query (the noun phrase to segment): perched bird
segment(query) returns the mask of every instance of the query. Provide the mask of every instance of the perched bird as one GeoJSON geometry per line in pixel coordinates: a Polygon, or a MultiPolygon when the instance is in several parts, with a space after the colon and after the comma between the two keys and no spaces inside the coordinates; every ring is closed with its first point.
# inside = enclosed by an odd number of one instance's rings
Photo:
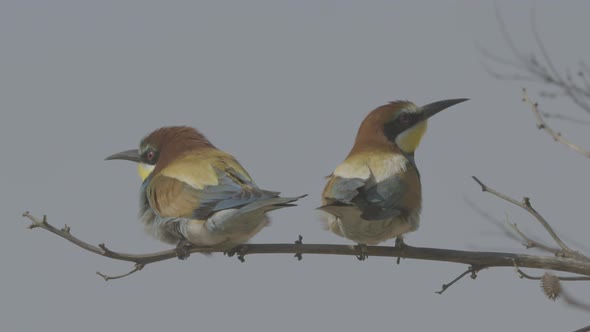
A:
{"type": "Polygon", "coordinates": [[[396,101],[379,107],[368,114],[359,128],[353,148],[345,159],[329,177],[322,195],[322,205],[319,209],[325,212],[323,217],[328,229],[337,234],[363,245],[374,245],[395,237],[397,246],[403,245],[403,234],[417,229],[419,224],[419,216],[421,209],[421,187],[420,176],[414,160],[414,153],[427,127],[427,119],[450,106],[466,101],[468,99],[454,99],[440,101],[420,107],[408,101],[396,101]]]}
{"type": "Polygon", "coordinates": [[[191,245],[230,248],[247,241],[269,223],[266,212],[293,205],[292,203],[305,196],[293,197],[279,197],[279,193],[260,189],[245,170],[233,156],[218,149],[198,131],[194,128],[182,126],[158,128],[143,139],[138,149],[129,150],[109,156],[104,160],[122,159],[138,163],[138,172],[142,182],[140,193],[140,218],[149,234],[167,243],[176,244],[179,258],[184,259],[189,256],[187,247],[191,245]]]}

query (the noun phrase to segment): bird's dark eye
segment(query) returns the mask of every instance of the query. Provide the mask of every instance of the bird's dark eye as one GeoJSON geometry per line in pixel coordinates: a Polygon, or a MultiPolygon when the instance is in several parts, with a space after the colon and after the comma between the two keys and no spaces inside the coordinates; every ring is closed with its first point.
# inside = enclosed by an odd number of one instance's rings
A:
{"type": "Polygon", "coordinates": [[[143,162],[148,164],[151,165],[155,165],[157,162],[158,156],[158,152],[154,150],[150,149],[148,149],[144,152],[143,153],[141,158],[143,162]]]}
{"type": "Polygon", "coordinates": [[[412,119],[412,117],[410,114],[406,113],[403,113],[399,115],[398,120],[401,124],[407,125],[411,123],[412,119]]]}
{"type": "Polygon", "coordinates": [[[154,151],[151,151],[151,150],[146,153],[146,157],[148,161],[152,161],[154,159],[155,155],[154,151]]]}

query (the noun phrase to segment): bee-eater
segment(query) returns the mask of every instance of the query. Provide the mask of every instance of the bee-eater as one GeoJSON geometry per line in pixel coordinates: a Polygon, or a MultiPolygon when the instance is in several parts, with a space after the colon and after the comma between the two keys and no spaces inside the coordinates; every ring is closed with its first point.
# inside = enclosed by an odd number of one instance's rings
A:
{"type": "Polygon", "coordinates": [[[368,114],[359,128],[354,145],[346,158],[329,177],[322,195],[322,205],[319,209],[325,212],[323,217],[328,229],[337,234],[363,245],[373,245],[395,237],[397,246],[403,245],[403,234],[417,229],[419,225],[419,216],[421,209],[421,187],[420,176],[414,160],[414,153],[427,128],[427,119],[441,111],[468,99],[454,99],[440,101],[420,107],[409,101],[396,101],[379,107],[368,114]]]}
{"type": "Polygon", "coordinates": [[[122,159],[138,163],[138,172],[142,182],[140,193],[140,219],[145,226],[147,232],[166,243],[177,244],[178,258],[185,259],[188,255],[187,247],[191,245],[230,248],[247,241],[269,223],[266,212],[289,206],[301,197],[279,197],[279,193],[260,189],[245,170],[233,156],[218,149],[203,135],[194,128],[182,126],[158,128],[143,139],[138,149],[128,150],[109,156],[104,160],[122,159]]]}

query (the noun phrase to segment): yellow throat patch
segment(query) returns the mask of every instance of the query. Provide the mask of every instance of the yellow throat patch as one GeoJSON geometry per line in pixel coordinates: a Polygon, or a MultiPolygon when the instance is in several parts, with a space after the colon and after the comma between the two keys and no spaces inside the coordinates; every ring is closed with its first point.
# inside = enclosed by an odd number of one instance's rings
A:
{"type": "Polygon", "coordinates": [[[143,163],[138,163],[138,174],[143,182],[153,171],[155,167],[154,165],[151,165],[143,163]]]}
{"type": "Polygon", "coordinates": [[[396,143],[401,150],[406,153],[412,153],[415,151],[427,129],[427,120],[418,123],[412,127],[399,134],[395,139],[396,143]]]}

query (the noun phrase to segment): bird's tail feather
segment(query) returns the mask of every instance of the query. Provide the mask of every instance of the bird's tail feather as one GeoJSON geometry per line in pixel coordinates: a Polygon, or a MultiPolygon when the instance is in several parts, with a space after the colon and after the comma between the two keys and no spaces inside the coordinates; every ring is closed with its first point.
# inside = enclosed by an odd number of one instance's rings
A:
{"type": "Polygon", "coordinates": [[[294,206],[297,205],[292,203],[302,198],[307,196],[307,194],[296,197],[273,197],[256,201],[251,203],[244,206],[239,209],[238,213],[243,214],[251,212],[257,210],[261,209],[265,212],[271,211],[285,207],[294,206]]]}

